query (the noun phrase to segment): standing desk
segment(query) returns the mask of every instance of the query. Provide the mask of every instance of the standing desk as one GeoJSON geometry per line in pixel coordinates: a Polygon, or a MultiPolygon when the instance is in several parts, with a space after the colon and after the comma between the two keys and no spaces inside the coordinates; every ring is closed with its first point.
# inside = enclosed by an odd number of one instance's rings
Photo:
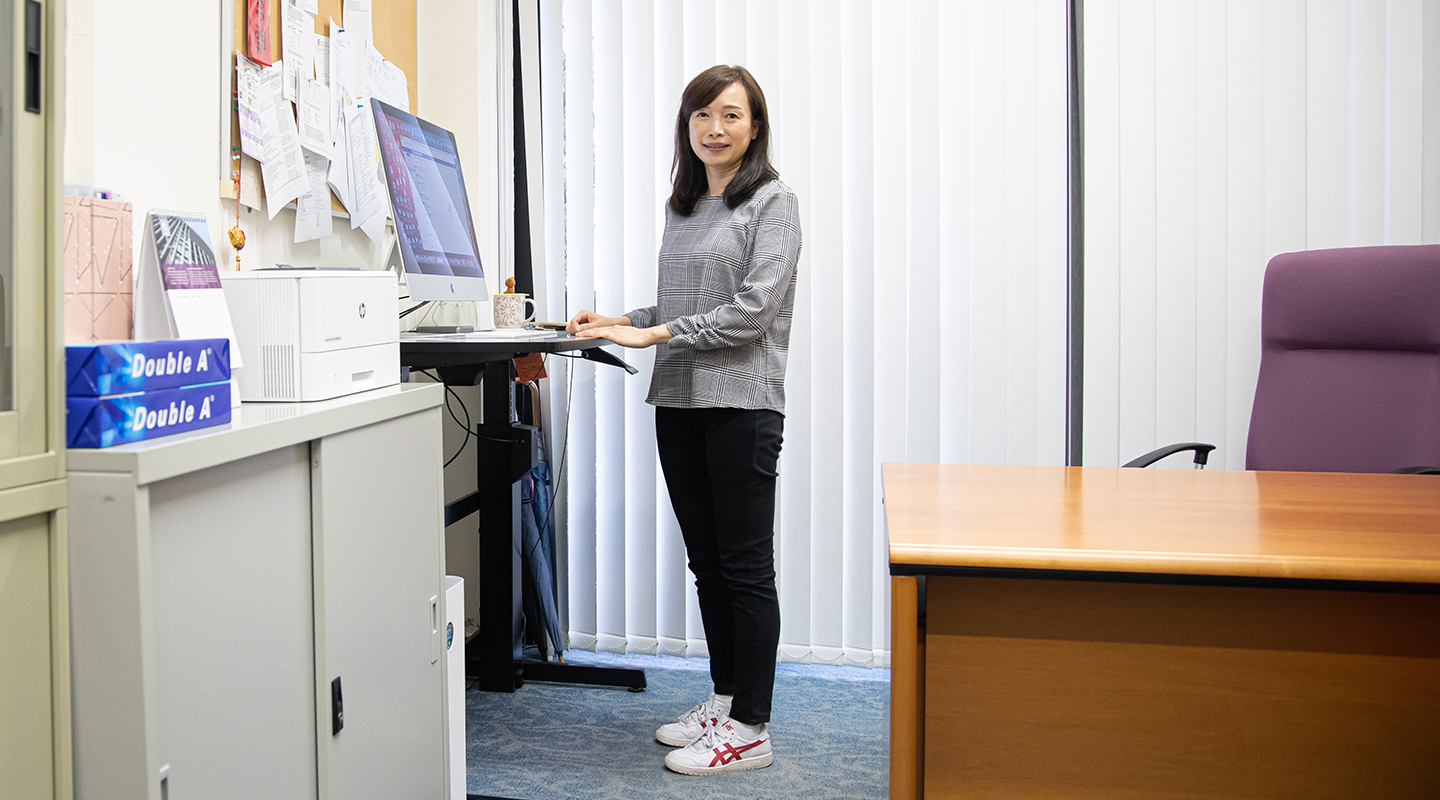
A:
{"type": "Polygon", "coordinates": [[[521,479],[539,462],[536,428],[517,423],[512,362],[515,357],[536,353],[576,352],[589,361],[616,366],[634,374],[638,371],[600,347],[608,341],[563,335],[545,338],[501,339],[490,336],[440,335],[422,336],[403,334],[400,343],[400,364],[413,369],[433,369],[445,384],[453,386],[482,385],[482,411],[477,438],[477,486],[474,492],[444,507],[446,527],[478,511],[480,570],[480,625],[477,634],[466,642],[467,671],[476,677],[478,689],[511,693],[528,680],[619,686],[638,692],[646,687],[644,670],[555,663],[524,659],[522,648],[521,479]]]}
{"type": "Polygon", "coordinates": [[[1434,476],[912,464],[882,465],[892,584],[891,797],[1224,797],[1367,798],[1440,796],[1440,482],[1434,476]]]}

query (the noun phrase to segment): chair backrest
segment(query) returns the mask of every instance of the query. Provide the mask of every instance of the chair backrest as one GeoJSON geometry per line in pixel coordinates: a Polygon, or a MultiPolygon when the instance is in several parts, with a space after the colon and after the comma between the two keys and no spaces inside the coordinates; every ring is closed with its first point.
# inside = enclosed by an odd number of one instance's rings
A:
{"type": "Polygon", "coordinates": [[[1385,472],[1408,466],[1440,466],[1440,245],[1330,249],[1277,255],[1267,264],[1262,299],[1262,355],[1247,444],[1247,469],[1354,472],[1385,472]]]}

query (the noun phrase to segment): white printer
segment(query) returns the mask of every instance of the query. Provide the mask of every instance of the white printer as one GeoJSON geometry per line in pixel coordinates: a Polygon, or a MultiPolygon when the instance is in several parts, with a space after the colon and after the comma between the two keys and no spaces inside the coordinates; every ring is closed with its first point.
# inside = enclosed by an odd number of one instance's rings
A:
{"type": "Polygon", "coordinates": [[[220,273],[244,367],[235,370],[242,401],[317,401],[399,383],[399,365],[397,275],[388,271],[282,268],[220,273]]]}

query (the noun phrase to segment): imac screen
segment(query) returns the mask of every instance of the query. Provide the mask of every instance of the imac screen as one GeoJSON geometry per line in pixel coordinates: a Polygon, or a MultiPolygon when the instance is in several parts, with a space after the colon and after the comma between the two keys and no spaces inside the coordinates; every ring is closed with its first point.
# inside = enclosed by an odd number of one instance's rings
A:
{"type": "Polygon", "coordinates": [[[378,140],[404,267],[411,274],[484,279],[454,136],[448,131],[372,98],[378,140]]]}

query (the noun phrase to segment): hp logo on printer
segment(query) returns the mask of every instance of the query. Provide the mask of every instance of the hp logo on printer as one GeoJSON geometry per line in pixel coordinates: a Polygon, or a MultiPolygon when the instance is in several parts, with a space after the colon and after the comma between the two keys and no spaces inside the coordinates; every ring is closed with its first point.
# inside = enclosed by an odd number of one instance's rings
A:
{"type": "Polygon", "coordinates": [[[363,302],[359,304],[358,312],[361,319],[365,318],[366,314],[366,308],[363,302]]]}

